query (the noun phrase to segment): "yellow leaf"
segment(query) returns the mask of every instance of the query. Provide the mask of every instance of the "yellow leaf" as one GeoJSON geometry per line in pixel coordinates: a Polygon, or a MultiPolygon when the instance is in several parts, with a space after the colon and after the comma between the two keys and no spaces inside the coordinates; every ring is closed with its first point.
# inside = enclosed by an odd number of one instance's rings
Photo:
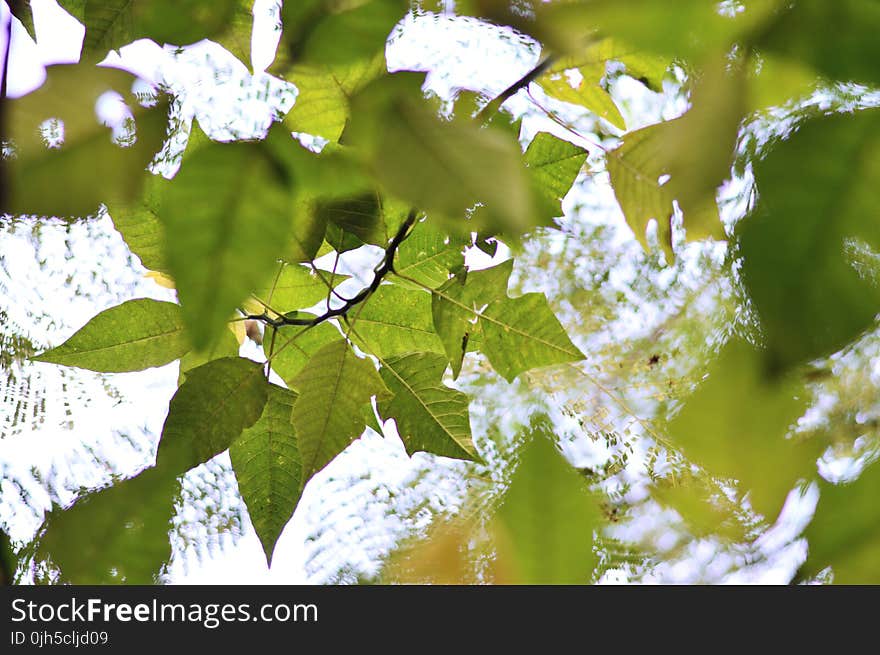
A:
{"type": "Polygon", "coordinates": [[[238,341],[239,345],[243,344],[246,337],[246,329],[245,322],[240,320],[236,320],[238,321],[233,321],[228,324],[230,329],[238,341]]]}
{"type": "Polygon", "coordinates": [[[151,279],[160,286],[170,289],[175,289],[175,282],[171,277],[163,273],[156,271],[148,271],[144,276],[144,277],[151,279]]]}

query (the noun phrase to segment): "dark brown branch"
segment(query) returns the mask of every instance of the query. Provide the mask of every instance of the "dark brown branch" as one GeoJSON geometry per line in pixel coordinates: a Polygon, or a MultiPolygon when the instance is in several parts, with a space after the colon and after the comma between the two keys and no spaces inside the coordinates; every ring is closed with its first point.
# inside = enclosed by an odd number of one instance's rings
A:
{"type": "Polygon", "coordinates": [[[380,265],[374,271],[374,276],[369,286],[363,289],[353,297],[345,301],[342,306],[330,309],[322,315],[309,319],[303,319],[285,316],[271,317],[265,313],[257,315],[247,315],[245,319],[258,320],[272,327],[293,326],[313,327],[332,318],[346,316],[350,310],[364,301],[376,291],[387,274],[394,271],[394,257],[399,246],[409,235],[417,216],[417,211],[412,209],[386,248],[384,257],[380,265]]]}
{"type": "Polygon", "coordinates": [[[7,96],[8,72],[10,62],[10,58],[12,31],[14,15],[11,11],[5,26],[5,40],[3,56],[3,65],[2,78],[0,78],[0,100],[5,101],[7,96]]]}
{"type": "MultiPolygon", "coordinates": [[[[7,97],[8,75],[10,63],[10,57],[13,15],[10,13],[5,29],[5,40],[2,63],[3,67],[2,74],[0,78],[0,147],[2,147],[4,141],[7,137],[7,97]]],[[[3,160],[3,154],[0,152],[0,211],[7,206],[8,196],[7,198],[8,188],[6,181],[5,163],[3,160]]]]}
{"type": "Polygon", "coordinates": [[[4,532],[0,529],[0,586],[5,586],[14,584],[16,565],[13,550],[10,540],[4,532]]]}
{"type": "Polygon", "coordinates": [[[499,109],[501,105],[520,90],[526,87],[533,81],[539,77],[555,63],[556,59],[555,55],[548,55],[527,73],[503,91],[478,112],[475,118],[479,120],[487,119],[499,109]]]}

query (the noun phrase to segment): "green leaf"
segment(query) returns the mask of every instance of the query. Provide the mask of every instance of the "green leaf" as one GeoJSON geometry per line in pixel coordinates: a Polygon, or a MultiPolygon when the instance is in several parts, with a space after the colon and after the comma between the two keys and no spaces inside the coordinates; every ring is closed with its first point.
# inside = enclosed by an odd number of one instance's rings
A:
{"type": "Polygon", "coordinates": [[[350,114],[348,96],[338,83],[332,72],[325,68],[314,66],[295,66],[285,77],[296,85],[298,93],[294,106],[284,117],[284,125],[292,131],[310,134],[324,138],[334,142],[339,140],[350,114]]]}
{"type": "Polygon", "coordinates": [[[307,0],[303,2],[287,2],[282,5],[281,15],[283,30],[280,46],[282,63],[287,61],[333,65],[346,64],[362,60],[384,50],[386,40],[396,23],[404,17],[409,4],[401,0],[366,0],[355,3],[337,3],[324,0],[307,0]]]}
{"type": "Polygon", "coordinates": [[[371,403],[369,404],[365,404],[362,409],[366,427],[374,431],[379,435],[383,435],[383,428],[371,403]]]}
{"type": "Polygon", "coordinates": [[[815,475],[815,463],[819,453],[814,444],[805,444],[785,437],[808,404],[802,383],[790,380],[767,381],[762,374],[759,352],[743,342],[734,342],[727,345],[709,372],[708,378],[687,401],[681,411],[670,423],[669,432],[674,443],[679,445],[692,462],[706,467],[710,473],[738,480],[749,495],[752,506],[772,522],[776,518],[788,494],[798,481],[815,475]]]}
{"type": "Polygon", "coordinates": [[[582,107],[621,130],[626,130],[625,122],[612,98],[601,85],[602,80],[606,73],[606,63],[610,60],[622,60],[628,50],[607,38],[591,44],[583,51],[574,56],[563,59],[563,63],[555,65],[539,79],[539,84],[546,94],[556,99],[582,107]],[[572,84],[565,72],[575,69],[581,78],[572,84]]]}
{"type": "Polygon", "coordinates": [[[609,36],[640,51],[650,51],[670,56],[699,60],[709,55],[728,50],[733,43],[759,28],[772,17],[779,3],[775,0],[744,0],[737,12],[720,12],[717,3],[711,0],[677,0],[674,12],[665,0],[582,0],[573,2],[541,4],[536,11],[538,28],[543,39],[560,50],[578,54],[590,44],[590,39],[597,31],[602,36],[609,36]]]}
{"type": "Polygon", "coordinates": [[[284,125],[294,132],[303,132],[325,138],[332,142],[338,141],[351,115],[351,97],[386,71],[384,50],[378,54],[343,66],[297,65],[280,75],[295,84],[298,92],[293,108],[284,116],[284,125]]]}
{"type": "Polygon", "coordinates": [[[253,12],[254,0],[236,0],[231,16],[221,32],[212,37],[214,41],[221,45],[241,61],[247,64],[251,63],[251,45],[253,33],[253,12]]]}
{"type": "Polygon", "coordinates": [[[547,418],[534,424],[520,453],[520,462],[514,473],[497,517],[496,528],[503,535],[499,547],[499,557],[508,556],[515,571],[515,584],[588,584],[597,561],[593,551],[593,533],[599,525],[599,502],[588,489],[584,480],[554,447],[552,429],[547,418]]]}
{"type": "Polygon", "coordinates": [[[453,372],[453,377],[457,378],[460,373],[463,357],[473,336],[479,329],[479,324],[476,319],[483,307],[497,300],[507,298],[508,281],[513,267],[512,258],[492,268],[475,271],[468,271],[465,276],[457,275],[438,288],[438,292],[432,295],[432,316],[434,328],[442,343],[453,372]]]}
{"type": "Polygon", "coordinates": [[[284,250],[291,228],[290,214],[293,200],[292,184],[263,142],[240,143],[211,143],[197,150],[185,163],[168,188],[161,206],[161,217],[166,229],[166,258],[169,271],[176,283],[186,324],[195,348],[204,349],[219,335],[228,319],[252,290],[262,288],[271,277],[284,250]]]}
{"type": "Polygon", "coordinates": [[[354,197],[317,203],[316,213],[319,220],[327,223],[328,230],[325,239],[338,252],[345,252],[367,243],[374,244],[383,244],[385,232],[380,201],[375,191],[354,197]]]}
{"type": "Polygon", "coordinates": [[[139,38],[149,38],[161,44],[166,43],[185,45],[219,34],[234,20],[241,4],[240,0],[151,0],[147,2],[134,2],[130,0],[59,0],[59,4],[84,23],[86,28],[83,50],[83,55],[92,55],[99,59],[110,50],[117,49],[139,38]]]}
{"type": "Polygon", "coordinates": [[[354,150],[348,147],[329,143],[318,153],[309,150],[293,139],[282,129],[275,129],[269,133],[267,144],[278,159],[289,170],[291,175],[297,179],[301,193],[306,197],[314,199],[343,199],[372,191],[374,186],[354,150]]]}
{"type": "Polygon", "coordinates": [[[754,212],[738,224],[743,279],[766,336],[768,368],[773,372],[835,352],[875,324],[875,316],[880,310],[880,288],[859,267],[853,256],[863,246],[876,251],[880,246],[877,209],[880,204],[880,111],[870,110],[851,115],[838,115],[811,120],[753,166],[760,199],[754,212]]]}
{"type": "Polygon", "coordinates": [[[330,65],[348,63],[365,59],[379,51],[383,51],[387,39],[395,25],[404,18],[410,4],[404,0],[367,0],[336,12],[329,13],[311,31],[302,50],[302,60],[306,62],[319,62],[330,65]]]}
{"type": "Polygon", "coordinates": [[[145,268],[152,271],[165,271],[164,252],[164,229],[160,218],[162,197],[166,190],[168,181],[160,176],[151,175],[145,181],[142,199],[131,203],[124,203],[110,207],[111,217],[114,225],[133,254],[137,256],[145,268]]]}
{"type": "Polygon", "coordinates": [[[345,66],[297,65],[280,75],[297,86],[298,94],[294,106],[284,117],[283,124],[292,131],[319,136],[333,142],[338,141],[351,114],[350,100],[352,95],[385,72],[384,50],[380,55],[369,57],[345,66]]]}
{"type": "MultiPolygon", "coordinates": [[[[373,245],[379,245],[383,248],[387,246],[409,218],[412,211],[418,215],[418,210],[407,203],[393,196],[386,194],[381,196],[381,205],[382,221],[385,231],[384,240],[373,245]]],[[[448,235],[450,244],[460,241],[465,244],[470,244],[472,236],[468,233],[460,235],[448,235]]],[[[412,237],[412,229],[410,229],[407,237],[398,249],[395,261],[399,261],[400,248],[412,237]]],[[[419,239],[414,242],[418,243],[419,239]]]]}
{"type": "Polygon", "coordinates": [[[269,385],[264,376],[262,364],[244,358],[230,357],[211,361],[187,372],[185,381],[179,388],[171,400],[168,415],[164,424],[157,457],[157,464],[161,466],[170,461],[181,462],[185,470],[207,461],[228,448],[244,429],[253,425],[260,417],[266,404],[269,385]]]}
{"type": "Polygon", "coordinates": [[[128,301],[99,313],[61,345],[35,357],[35,361],[47,362],[102,372],[138,371],[167,364],[183,356],[190,348],[184,332],[179,305],[145,298],[128,301]]]}
{"type": "MultiPolygon", "coordinates": [[[[673,213],[673,201],[677,199],[684,202],[673,179],[665,179],[670,173],[669,144],[675,142],[679,123],[683,118],[649,126],[627,134],[620,147],[607,153],[606,163],[614,192],[628,224],[643,247],[648,250],[646,231],[651,218],[656,220],[658,240],[669,261],[673,261],[671,221],[673,213]]],[[[721,226],[714,192],[700,198],[696,205],[682,205],[686,224],[695,226],[698,233],[718,231],[721,226]]]]}
{"type": "Polygon", "coordinates": [[[256,290],[253,294],[259,301],[278,313],[282,314],[292,311],[310,307],[328,296],[328,288],[326,283],[338,284],[349,278],[349,276],[337,274],[332,275],[328,272],[322,272],[326,282],[308,267],[297,264],[282,264],[271,284],[263,288],[256,290]]]}
{"type": "Polygon", "coordinates": [[[759,55],[753,55],[746,70],[748,86],[748,101],[747,112],[765,111],[769,108],[782,106],[794,99],[805,98],[815,91],[823,82],[809,64],[803,61],[789,59],[777,54],[762,51],[759,55]]]}
{"type": "Polygon", "coordinates": [[[180,360],[178,380],[178,387],[185,381],[187,372],[215,360],[230,357],[235,357],[239,356],[240,345],[232,329],[224,331],[216,342],[205,351],[189,351],[180,360]]]}
{"type": "Polygon", "coordinates": [[[625,74],[639,81],[651,90],[657,92],[663,92],[663,81],[672,62],[667,57],[655,55],[649,52],[637,51],[614,44],[611,58],[624,64],[625,74]]]}
{"type": "MultiPolygon", "coordinates": [[[[296,378],[311,358],[321,347],[340,338],[339,330],[329,323],[325,322],[309,329],[299,326],[286,326],[278,328],[274,344],[274,353],[271,360],[272,369],[283,379],[288,386],[292,386],[296,378]]],[[[264,340],[263,346],[268,358],[273,347],[271,336],[264,340]]],[[[302,317],[310,317],[310,315],[303,313],[302,317]]]]}
{"type": "Polygon", "coordinates": [[[408,454],[422,451],[442,456],[463,459],[473,459],[478,456],[472,440],[468,408],[469,400],[468,395],[443,385],[442,378],[447,365],[443,355],[423,352],[414,352],[382,360],[381,376],[393,397],[377,404],[383,418],[394,418],[400,435],[408,454]]]}
{"type": "MultiPolygon", "coordinates": [[[[394,270],[402,276],[415,279],[422,285],[434,288],[443,284],[450,278],[450,272],[461,268],[464,264],[464,248],[469,245],[469,239],[453,234],[448,234],[438,229],[428,221],[423,221],[416,224],[408,237],[402,242],[397,251],[394,262],[394,270]]],[[[422,288],[401,278],[395,278],[395,283],[404,286],[410,285],[414,288],[422,288]]]]}
{"type": "MultiPolygon", "coordinates": [[[[374,185],[367,175],[362,164],[358,162],[349,148],[328,143],[319,154],[313,153],[292,140],[285,130],[279,129],[270,133],[265,145],[297,182],[297,195],[293,209],[293,232],[284,250],[284,260],[292,263],[312,260],[318,254],[328,226],[325,207],[337,201],[348,201],[368,193],[375,194],[374,185]]],[[[385,242],[377,239],[376,244],[385,242]]]]}
{"type": "Polygon", "coordinates": [[[294,404],[292,421],[297,434],[303,469],[303,481],[307,481],[359,436],[365,427],[362,406],[375,395],[379,398],[386,397],[389,393],[371,361],[358,358],[345,340],[340,339],[324,346],[315,353],[293,382],[293,386],[300,394],[294,404]]]}
{"type": "Polygon", "coordinates": [[[657,220],[659,241],[671,263],[673,259],[671,222],[673,201],[677,201],[683,213],[688,240],[725,237],[716,202],[717,189],[730,175],[740,122],[745,112],[747,97],[744,66],[724,58],[711,58],[701,72],[691,97],[692,107],[682,118],[647,127],[626,135],[622,146],[608,153],[607,166],[615,194],[627,221],[638,239],[647,250],[646,229],[651,218],[657,220]]]}
{"type": "Polygon", "coordinates": [[[174,502],[179,492],[178,467],[169,466],[148,469],[135,477],[80,497],[71,508],[64,509],[56,508],[48,514],[38,539],[36,554],[37,560],[49,560],[60,569],[61,581],[81,585],[128,584],[155,584],[164,564],[171,559],[171,544],[168,536],[174,511],[174,502]]]}
{"type": "Polygon", "coordinates": [[[493,301],[479,317],[484,338],[482,348],[495,370],[509,382],[525,371],[545,366],[581,360],[586,357],[571,341],[550,308],[545,296],[540,293],[531,293],[515,298],[509,298],[493,301]]]}
{"type": "Polygon", "coordinates": [[[299,194],[292,207],[291,232],[283,250],[282,259],[291,264],[311,261],[315,258],[323,242],[326,231],[326,223],[317,215],[316,206],[316,201],[305,194],[299,194]]]}
{"type": "Polygon", "coordinates": [[[664,134],[664,148],[666,159],[666,170],[671,176],[668,185],[682,209],[689,241],[710,237],[725,238],[716,208],[716,191],[730,176],[740,123],[746,111],[747,93],[745,67],[739,62],[732,62],[725,56],[707,62],[691,95],[692,107],[683,117],[672,123],[664,134]],[[689,213],[695,208],[705,208],[704,212],[689,213]]]}
{"type": "Polygon", "coordinates": [[[674,510],[682,519],[689,533],[697,539],[720,539],[730,543],[743,542],[749,540],[748,527],[739,512],[741,508],[736,499],[732,501],[721,492],[721,487],[709,483],[708,476],[686,472],[683,476],[677,471],[675,475],[656,480],[651,491],[651,497],[663,507],[674,510]]]}
{"type": "MultiPolygon", "coordinates": [[[[540,83],[541,88],[552,98],[583,107],[600,118],[604,119],[620,130],[626,130],[626,124],[616,105],[612,99],[593,76],[589,76],[582,70],[582,77],[574,87],[563,74],[555,73],[544,78],[540,83]]],[[[600,77],[604,75],[604,65],[600,77]]]]}
{"type": "Polygon", "coordinates": [[[606,164],[613,190],[626,220],[637,239],[647,251],[649,247],[646,234],[649,222],[653,219],[657,221],[657,233],[659,242],[671,262],[673,258],[671,224],[674,195],[669,187],[661,183],[661,177],[668,174],[662,158],[663,152],[662,131],[667,129],[668,123],[660,123],[627,134],[621,146],[607,154],[606,164]]]}
{"type": "Polygon", "coordinates": [[[552,216],[562,216],[561,201],[571,188],[588,155],[586,150],[544,132],[539,132],[529,145],[525,153],[525,161],[536,183],[536,189],[547,201],[552,210],[552,216]]]}
{"type": "Polygon", "coordinates": [[[194,465],[193,454],[188,448],[164,448],[160,443],[160,455],[156,466],[128,479],[80,496],[70,508],[55,508],[48,514],[36,541],[35,560],[50,562],[60,568],[60,581],[75,584],[155,584],[164,566],[171,559],[171,544],[168,535],[180,489],[178,477],[194,465]]]}
{"type": "Polygon", "coordinates": [[[381,357],[386,357],[412,351],[443,352],[443,346],[434,331],[431,315],[431,296],[425,292],[412,290],[389,284],[382,284],[361,307],[353,310],[350,318],[356,328],[353,336],[355,343],[366,351],[381,357]]]}
{"type": "Polygon", "coordinates": [[[167,102],[162,97],[151,110],[140,107],[131,91],[135,77],[125,71],[84,65],[57,65],[48,67],[46,81],[39,89],[18,99],[5,101],[8,113],[8,123],[4,138],[12,140],[15,156],[0,160],[7,190],[0,211],[8,213],[68,217],[77,217],[96,214],[100,203],[123,202],[137,198],[147,177],[146,166],[161,147],[167,128],[167,102]],[[97,100],[109,90],[120,94],[127,103],[135,120],[136,143],[130,144],[129,135],[120,137],[126,146],[113,143],[111,130],[96,119],[95,108],[97,100]],[[42,127],[63,134],[63,143],[48,148],[42,127]]]}
{"type": "Polygon", "coordinates": [[[534,200],[529,178],[518,145],[509,133],[499,128],[482,128],[473,121],[441,121],[419,92],[422,76],[410,73],[398,73],[371,84],[354,98],[352,120],[346,133],[352,146],[363,151],[377,179],[392,194],[427,212],[447,217],[459,230],[466,229],[463,223],[466,212],[478,202],[483,202],[491,227],[519,233],[535,225],[534,200]]]}
{"type": "Polygon", "coordinates": [[[299,55],[303,44],[311,29],[326,15],[328,0],[301,0],[297,2],[282,2],[280,10],[282,37],[278,45],[275,60],[267,72],[276,75],[282,70],[289,68],[292,63],[299,55]]]}
{"type": "Polygon", "coordinates": [[[7,3],[13,16],[19,20],[25,28],[32,39],[36,42],[36,37],[30,0],[11,0],[7,3]]]}
{"type": "Polygon", "coordinates": [[[69,14],[80,22],[84,22],[85,5],[88,0],[63,0],[57,3],[69,14]]]}
{"type": "Polygon", "coordinates": [[[241,496],[246,504],[251,521],[260,540],[269,566],[277,540],[295,510],[303,489],[302,470],[296,435],[291,422],[292,409],[297,396],[287,389],[270,384],[266,404],[258,421],[251,428],[246,428],[230,447],[230,456],[241,496]]]}
{"type": "Polygon", "coordinates": [[[869,0],[839,0],[831,4],[820,0],[801,0],[782,9],[783,13],[763,35],[758,42],[758,48],[784,56],[795,62],[803,62],[813,65],[821,74],[843,81],[854,81],[876,85],[880,83],[880,72],[874,64],[880,57],[880,43],[876,37],[880,29],[880,6],[869,0]]]}
{"type": "Polygon", "coordinates": [[[805,532],[808,542],[808,558],[801,571],[809,575],[815,575],[828,566],[832,567],[834,584],[877,584],[880,580],[880,513],[877,502],[880,492],[880,466],[872,464],[853,482],[845,484],[832,484],[823,482],[820,486],[820,497],[815,514],[805,532]]]}
{"type": "Polygon", "coordinates": [[[494,257],[497,251],[498,241],[494,236],[481,233],[477,233],[474,240],[474,244],[477,248],[491,257],[494,257]]]}

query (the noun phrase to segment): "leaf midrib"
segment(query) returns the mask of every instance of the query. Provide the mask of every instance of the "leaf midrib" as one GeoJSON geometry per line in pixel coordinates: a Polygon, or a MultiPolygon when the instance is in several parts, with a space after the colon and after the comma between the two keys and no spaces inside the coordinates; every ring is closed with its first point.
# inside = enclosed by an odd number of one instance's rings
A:
{"type": "MultiPolygon", "coordinates": [[[[90,348],[86,350],[75,350],[69,351],[65,354],[73,358],[83,355],[93,354],[117,348],[124,348],[136,344],[144,343],[153,340],[166,338],[170,335],[181,334],[185,330],[181,325],[175,329],[160,333],[148,335],[127,341],[94,348],[90,348]]],[[[64,343],[62,345],[52,350],[60,350],[64,348],[64,343]]]]}
{"type": "MultiPolygon", "coordinates": [[[[523,337],[552,348],[568,355],[576,355],[582,358],[583,354],[577,349],[574,351],[564,349],[556,344],[549,342],[529,333],[524,332],[516,327],[502,322],[489,316],[484,313],[471,308],[440,291],[432,288],[430,291],[463,309],[481,320],[486,320],[499,326],[507,329],[523,337]]],[[[499,301],[494,301],[487,306],[487,309],[499,301]]],[[[516,299],[508,297],[508,301],[516,299]]],[[[410,281],[417,282],[417,281],[410,279],[410,281]]]]}
{"type": "MultiPolygon", "coordinates": [[[[400,382],[407,390],[419,403],[425,411],[452,441],[466,452],[468,452],[467,448],[459,442],[455,435],[453,435],[433,412],[408,382],[396,371],[394,367],[390,365],[380,357],[376,355],[382,365],[388,369],[400,382]]],[[[454,392],[455,390],[440,384],[446,389],[454,392]]]]}
{"type": "Polygon", "coordinates": [[[308,468],[303,467],[303,470],[308,473],[308,478],[315,473],[315,463],[318,459],[318,456],[326,441],[327,429],[341,382],[349,351],[347,345],[342,354],[342,360],[339,366],[335,368],[335,376],[333,382],[333,391],[326,399],[325,407],[329,409],[323,415],[323,423],[317,445],[309,462],[308,468]]]}

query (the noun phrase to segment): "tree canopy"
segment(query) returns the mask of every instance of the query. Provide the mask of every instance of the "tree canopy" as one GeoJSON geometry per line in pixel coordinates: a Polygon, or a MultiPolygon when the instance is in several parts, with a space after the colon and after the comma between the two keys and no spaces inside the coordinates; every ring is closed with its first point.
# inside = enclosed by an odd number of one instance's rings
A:
{"type": "MultiPolygon", "coordinates": [[[[880,4],[872,0],[737,0],[592,0],[441,2],[286,0],[277,12],[278,51],[261,78],[296,88],[295,100],[275,112],[256,135],[220,132],[205,116],[192,116],[174,85],[142,78],[106,56],[141,38],[174,52],[208,38],[251,67],[252,1],[58,2],[86,28],[79,63],[48,65],[42,86],[17,98],[4,97],[10,58],[4,67],[0,199],[4,237],[25,229],[76,228],[106,219],[150,278],[174,290],[167,298],[129,296],[46,344],[2,335],[6,380],[25,380],[23,371],[68,366],[101,374],[101,380],[178,362],[177,385],[145,469],[93,485],[84,480],[72,499],[54,498],[37,532],[13,548],[19,580],[144,584],[159,581],[172,555],[173,527],[187,508],[187,477],[227,452],[236,487],[269,562],[309,483],[364,434],[399,440],[406,455],[463,484],[453,507],[431,508],[378,552],[379,567],[354,575],[356,581],[586,583],[617,575],[642,580],[709,544],[713,559],[695,579],[777,566],[783,581],[880,582],[880,506],[876,501],[878,315],[880,304],[880,121],[878,111],[880,4]],[[531,59],[526,71],[495,90],[455,88],[447,99],[429,91],[431,71],[389,69],[386,51],[415,20],[486,25],[522,42],[531,59]],[[621,238],[581,217],[604,197],[616,203],[629,231],[621,238]],[[664,98],[674,110],[645,125],[633,98],[664,98]],[[108,96],[124,108],[115,123],[100,115],[108,96]],[[802,525],[791,535],[788,517],[800,513],[802,525]]],[[[36,38],[30,2],[11,2],[12,15],[36,38]]]]}

